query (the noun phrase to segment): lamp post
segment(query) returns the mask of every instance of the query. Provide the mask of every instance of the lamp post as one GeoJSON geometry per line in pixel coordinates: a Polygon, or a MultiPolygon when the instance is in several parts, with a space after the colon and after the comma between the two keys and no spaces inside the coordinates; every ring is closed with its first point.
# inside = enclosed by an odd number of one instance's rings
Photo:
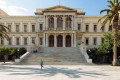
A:
{"type": "Polygon", "coordinates": [[[18,60],[19,58],[19,48],[17,49],[18,53],[18,60]]]}

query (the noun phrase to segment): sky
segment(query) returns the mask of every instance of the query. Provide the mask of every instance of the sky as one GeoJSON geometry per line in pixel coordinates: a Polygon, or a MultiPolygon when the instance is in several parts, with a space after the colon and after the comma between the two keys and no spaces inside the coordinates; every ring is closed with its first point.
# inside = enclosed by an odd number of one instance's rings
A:
{"type": "Polygon", "coordinates": [[[100,14],[100,10],[105,9],[106,9],[108,4],[107,0],[0,0],[0,9],[4,10],[4,11],[10,15],[34,15],[34,12],[37,10],[35,9],[42,8],[42,9],[52,7],[60,4],[60,5],[72,8],[80,9],[81,8],[85,10],[83,11],[87,14],[85,15],[103,15],[106,13],[100,14]]]}

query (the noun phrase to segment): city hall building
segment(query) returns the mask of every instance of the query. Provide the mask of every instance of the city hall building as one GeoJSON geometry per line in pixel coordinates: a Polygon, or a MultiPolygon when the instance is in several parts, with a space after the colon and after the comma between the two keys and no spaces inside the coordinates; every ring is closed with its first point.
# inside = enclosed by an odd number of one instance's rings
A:
{"type": "Polygon", "coordinates": [[[112,27],[108,28],[108,24],[101,28],[101,23],[97,23],[98,19],[102,17],[103,16],[86,16],[84,10],[82,9],[75,9],[59,5],[57,6],[56,6],[44,9],[37,9],[34,16],[11,16],[6,13],[2,10],[0,10],[0,23],[8,27],[9,29],[9,35],[10,39],[8,42],[6,39],[2,39],[0,40],[0,44],[1,46],[14,47],[23,47],[34,46],[32,45],[39,47],[76,47],[82,44],[83,44],[89,48],[96,47],[97,47],[102,43],[104,42],[104,38],[103,34],[107,33],[108,32],[112,32],[112,27]]]}

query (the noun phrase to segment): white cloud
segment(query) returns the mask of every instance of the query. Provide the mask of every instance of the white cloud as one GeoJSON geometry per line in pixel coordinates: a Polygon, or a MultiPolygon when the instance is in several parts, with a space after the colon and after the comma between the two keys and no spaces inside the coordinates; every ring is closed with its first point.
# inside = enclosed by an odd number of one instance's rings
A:
{"type": "Polygon", "coordinates": [[[12,15],[28,15],[29,13],[29,11],[25,8],[17,6],[12,6],[14,5],[8,6],[6,2],[2,0],[0,0],[0,9],[1,9],[7,13],[7,14],[12,15]]]}

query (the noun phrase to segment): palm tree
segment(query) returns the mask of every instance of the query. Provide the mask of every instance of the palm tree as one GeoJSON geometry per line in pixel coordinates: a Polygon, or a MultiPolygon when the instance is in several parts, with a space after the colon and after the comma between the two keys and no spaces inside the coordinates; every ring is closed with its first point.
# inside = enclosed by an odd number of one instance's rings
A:
{"type": "Polygon", "coordinates": [[[102,11],[99,13],[106,12],[107,12],[107,14],[103,16],[103,17],[98,20],[99,23],[102,19],[103,21],[102,22],[102,26],[104,26],[108,21],[109,25],[109,28],[112,24],[113,25],[113,29],[114,41],[114,46],[113,51],[114,49],[113,58],[113,66],[116,66],[117,64],[117,38],[118,24],[119,16],[120,4],[119,0],[114,0],[112,1],[110,0],[108,1],[109,5],[108,4],[109,9],[100,10],[102,11]]]}
{"type": "Polygon", "coordinates": [[[5,37],[8,41],[9,39],[8,32],[9,28],[1,24],[0,25],[0,38],[4,39],[5,37]]]}

